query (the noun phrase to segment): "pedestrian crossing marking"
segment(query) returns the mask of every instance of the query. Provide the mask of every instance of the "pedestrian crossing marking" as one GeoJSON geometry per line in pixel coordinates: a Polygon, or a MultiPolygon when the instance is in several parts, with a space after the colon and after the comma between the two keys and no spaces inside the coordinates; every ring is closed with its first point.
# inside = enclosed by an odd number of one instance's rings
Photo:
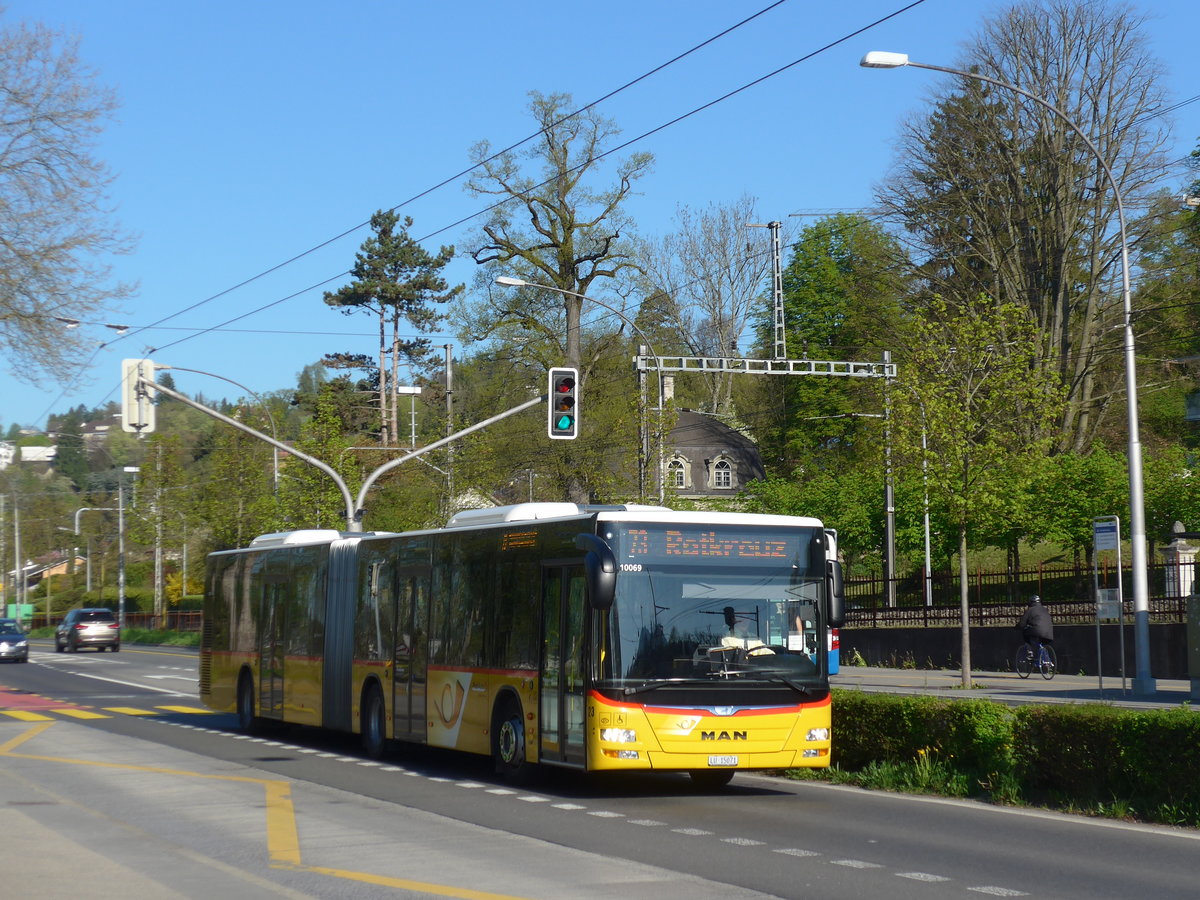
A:
{"type": "Polygon", "coordinates": [[[21,710],[4,710],[4,714],[10,717],[21,721],[30,722],[41,722],[54,721],[53,717],[48,716],[38,713],[21,710]]]}
{"type": "Polygon", "coordinates": [[[0,715],[26,722],[41,722],[54,721],[57,716],[64,716],[80,720],[93,720],[110,718],[116,715],[147,717],[171,715],[214,715],[213,711],[205,708],[187,705],[164,705],[151,708],[129,707],[104,707],[97,709],[84,708],[67,705],[57,705],[59,701],[46,701],[42,700],[32,709],[20,709],[16,703],[6,709],[1,707],[6,705],[0,701],[0,715]]]}

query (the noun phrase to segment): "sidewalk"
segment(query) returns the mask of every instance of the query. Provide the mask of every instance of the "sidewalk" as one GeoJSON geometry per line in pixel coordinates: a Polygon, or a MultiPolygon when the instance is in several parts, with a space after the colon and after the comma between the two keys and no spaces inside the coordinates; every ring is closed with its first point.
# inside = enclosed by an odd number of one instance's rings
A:
{"type": "Polygon", "coordinates": [[[960,670],[925,670],[843,666],[830,680],[832,687],[874,692],[932,696],[985,698],[1010,705],[1078,703],[1102,703],[1129,708],[1171,708],[1192,702],[1200,709],[1200,693],[1193,699],[1189,680],[1156,680],[1154,693],[1144,697],[1135,693],[1132,675],[1127,676],[1124,693],[1120,676],[1104,676],[1102,689],[1098,677],[1058,674],[1050,681],[1035,673],[1023,680],[1014,672],[972,672],[972,688],[964,689],[960,670]]]}

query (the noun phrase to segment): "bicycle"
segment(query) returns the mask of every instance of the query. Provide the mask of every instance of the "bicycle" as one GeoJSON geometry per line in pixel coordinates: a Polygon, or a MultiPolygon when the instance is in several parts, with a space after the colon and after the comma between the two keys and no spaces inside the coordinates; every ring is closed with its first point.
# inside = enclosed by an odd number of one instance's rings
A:
{"type": "Polygon", "coordinates": [[[1022,643],[1017,649],[1014,668],[1021,679],[1028,678],[1032,671],[1038,670],[1044,679],[1049,680],[1053,678],[1057,670],[1057,660],[1053,647],[1045,643],[1039,642],[1038,648],[1035,659],[1035,652],[1028,643],[1022,643]]]}

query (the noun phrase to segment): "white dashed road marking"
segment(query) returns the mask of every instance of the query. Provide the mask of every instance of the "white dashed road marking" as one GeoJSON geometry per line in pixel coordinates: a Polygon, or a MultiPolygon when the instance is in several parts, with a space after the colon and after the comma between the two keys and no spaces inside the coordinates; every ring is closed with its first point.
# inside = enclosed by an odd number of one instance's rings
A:
{"type": "MultiPolygon", "coordinates": [[[[552,808],[569,812],[582,812],[594,817],[608,819],[624,819],[628,824],[646,827],[669,827],[669,823],[653,819],[625,819],[625,814],[607,810],[595,810],[574,802],[554,802],[552,797],[525,793],[502,787],[489,787],[484,783],[468,780],[460,782],[448,777],[423,775],[400,766],[387,765],[374,761],[273,741],[244,734],[206,728],[187,723],[158,720],[166,724],[219,734],[238,740],[248,740],[265,746],[378,769],[385,772],[421,778],[430,782],[451,784],[464,789],[483,790],[487,793],[528,803],[549,803],[552,808]]],[[[963,886],[967,892],[996,897],[1024,897],[1030,895],[1026,892],[994,885],[963,886]]],[[[827,859],[826,864],[861,870],[884,869],[881,864],[858,858],[827,859]]],[[[950,883],[954,879],[930,873],[909,871],[892,873],[897,877],[925,883],[950,883]]],[[[771,848],[771,852],[799,859],[816,860],[824,856],[820,852],[794,847],[771,848]]],[[[737,836],[718,838],[723,843],[748,849],[767,846],[766,842],[737,836]]],[[[691,827],[670,828],[673,833],[690,837],[714,837],[713,831],[691,827]]]]}

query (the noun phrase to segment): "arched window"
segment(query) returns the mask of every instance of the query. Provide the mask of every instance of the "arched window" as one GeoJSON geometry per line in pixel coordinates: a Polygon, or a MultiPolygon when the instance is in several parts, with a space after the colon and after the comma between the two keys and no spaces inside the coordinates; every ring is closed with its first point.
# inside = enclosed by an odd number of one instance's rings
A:
{"type": "Polygon", "coordinates": [[[676,489],[684,489],[687,485],[687,468],[685,460],[675,457],[669,461],[667,465],[666,480],[667,485],[676,489]]]}
{"type": "Polygon", "coordinates": [[[733,468],[730,462],[726,459],[718,459],[713,466],[712,477],[712,487],[719,489],[727,489],[733,487],[733,468]]]}

